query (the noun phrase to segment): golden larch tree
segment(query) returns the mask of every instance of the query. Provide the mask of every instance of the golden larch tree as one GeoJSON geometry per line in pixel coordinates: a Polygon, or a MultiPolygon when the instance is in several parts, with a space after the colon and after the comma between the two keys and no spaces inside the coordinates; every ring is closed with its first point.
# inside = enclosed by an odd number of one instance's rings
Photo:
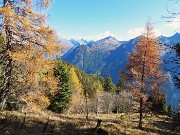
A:
{"type": "Polygon", "coordinates": [[[48,105],[48,99],[45,95],[45,92],[48,88],[55,89],[56,84],[56,80],[53,76],[53,68],[56,62],[49,57],[56,52],[59,52],[60,47],[58,44],[58,39],[56,35],[56,32],[47,26],[46,23],[45,11],[48,7],[52,0],[3,0],[3,5],[0,9],[1,20],[0,31],[3,36],[5,41],[5,45],[4,49],[0,53],[0,58],[4,60],[6,64],[4,71],[4,83],[0,91],[0,109],[4,108],[5,104],[12,96],[17,99],[25,101],[32,108],[36,108],[40,107],[42,109],[48,105]]]}
{"type": "Polygon", "coordinates": [[[71,67],[69,73],[71,77],[71,83],[73,92],[72,93],[72,99],[70,105],[69,112],[73,113],[76,112],[76,113],[82,111],[78,108],[83,108],[80,106],[83,106],[85,102],[85,98],[83,94],[83,87],[75,71],[75,68],[73,67],[71,67]]]}
{"type": "Polygon", "coordinates": [[[155,90],[160,87],[163,81],[161,80],[165,77],[162,74],[162,70],[160,66],[161,64],[161,60],[160,47],[158,43],[158,39],[154,36],[153,26],[151,22],[148,22],[146,25],[145,30],[142,36],[139,37],[137,44],[134,49],[134,50],[133,54],[129,55],[129,64],[127,65],[128,69],[128,73],[130,76],[130,82],[129,80],[130,85],[129,89],[133,90],[133,91],[139,99],[140,104],[139,115],[140,113],[139,122],[139,128],[142,128],[142,120],[143,104],[143,100],[145,100],[148,95],[155,90]]]}

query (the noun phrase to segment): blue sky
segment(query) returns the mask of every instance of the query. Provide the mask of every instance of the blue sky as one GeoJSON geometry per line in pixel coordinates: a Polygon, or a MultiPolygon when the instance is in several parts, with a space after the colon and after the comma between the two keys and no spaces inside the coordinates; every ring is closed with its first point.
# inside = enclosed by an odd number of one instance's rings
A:
{"type": "Polygon", "coordinates": [[[58,32],[59,37],[70,39],[71,38],[79,39],[83,38],[89,40],[97,40],[104,37],[109,36],[114,36],[120,40],[127,40],[135,37],[139,35],[143,29],[149,17],[154,24],[155,33],[158,35],[164,35],[169,36],[180,30],[178,28],[180,25],[179,21],[180,21],[178,16],[171,21],[170,23],[166,24],[166,19],[161,19],[162,15],[168,16],[169,15],[166,9],[166,4],[169,10],[173,12],[180,7],[180,3],[175,3],[171,1],[167,0],[55,0],[48,11],[48,18],[47,23],[58,32]]]}

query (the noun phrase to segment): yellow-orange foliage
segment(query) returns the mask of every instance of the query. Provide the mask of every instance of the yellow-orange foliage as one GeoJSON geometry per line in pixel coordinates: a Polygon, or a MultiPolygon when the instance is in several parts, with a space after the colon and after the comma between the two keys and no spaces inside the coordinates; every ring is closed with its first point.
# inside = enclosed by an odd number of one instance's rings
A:
{"type": "MultiPolygon", "coordinates": [[[[59,53],[60,47],[58,43],[58,39],[56,35],[56,32],[46,25],[45,19],[45,14],[42,12],[39,13],[32,10],[37,9],[44,9],[48,7],[51,1],[52,0],[38,0],[34,1],[30,0],[17,0],[13,1],[9,0],[4,0],[5,4],[4,6],[0,8],[0,14],[2,14],[2,21],[3,19],[2,27],[0,27],[0,32],[4,35],[6,43],[6,48],[5,53],[8,57],[9,61],[12,59],[13,63],[12,67],[15,71],[16,74],[12,82],[16,91],[17,96],[24,99],[32,105],[31,108],[35,108],[44,109],[49,104],[49,100],[45,95],[46,90],[56,90],[57,84],[53,74],[54,74],[53,69],[56,63],[52,58],[51,56],[59,53]]],[[[11,75],[13,75],[11,71],[11,75]]]]}
{"type": "Polygon", "coordinates": [[[129,57],[129,63],[128,68],[130,73],[133,77],[133,88],[132,88],[136,94],[142,96],[140,97],[145,97],[146,92],[150,91],[155,90],[158,88],[161,81],[164,76],[162,75],[162,71],[160,67],[161,62],[160,58],[161,56],[160,51],[160,47],[158,43],[158,39],[155,37],[153,29],[152,23],[148,22],[146,26],[145,31],[141,37],[139,37],[137,45],[135,46],[133,54],[132,53],[129,57]],[[142,90],[141,92],[142,88],[144,88],[143,91],[142,90]]]}
{"type": "Polygon", "coordinates": [[[95,82],[94,82],[93,86],[93,90],[94,94],[96,97],[97,98],[98,98],[102,95],[103,87],[99,80],[95,82]]]}
{"type": "Polygon", "coordinates": [[[79,80],[79,79],[75,71],[74,67],[71,67],[70,71],[69,71],[71,78],[72,89],[73,91],[72,96],[72,100],[70,104],[71,104],[69,110],[70,112],[74,112],[76,111],[76,107],[79,105],[83,105],[81,104],[85,103],[85,98],[83,94],[83,87],[79,80]]]}

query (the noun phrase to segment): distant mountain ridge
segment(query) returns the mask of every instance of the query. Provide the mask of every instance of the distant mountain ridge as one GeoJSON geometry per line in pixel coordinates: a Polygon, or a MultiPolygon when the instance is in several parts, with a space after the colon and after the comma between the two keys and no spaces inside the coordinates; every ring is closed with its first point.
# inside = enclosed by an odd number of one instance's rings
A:
{"type": "Polygon", "coordinates": [[[88,45],[89,47],[97,50],[106,51],[113,50],[120,46],[121,44],[121,42],[120,42],[114,37],[109,36],[109,37],[104,38],[94,42],[89,43],[88,45]]]}
{"type": "Polygon", "coordinates": [[[87,43],[85,44],[80,45],[80,43],[76,40],[69,40],[77,47],[72,48],[68,51],[62,57],[63,60],[75,65],[76,66],[83,70],[87,73],[98,74],[96,73],[101,74],[101,72],[106,64],[106,63],[104,60],[110,55],[112,50],[114,50],[120,46],[120,45],[125,42],[120,42],[115,38],[110,36],[103,39],[96,41],[85,42],[87,43]]]}
{"type": "Polygon", "coordinates": [[[74,39],[70,39],[69,41],[75,46],[83,45],[87,45],[95,41],[92,40],[88,41],[83,39],[78,40],[74,39]]]}
{"type": "Polygon", "coordinates": [[[173,45],[179,42],[180,40],[180,33],[175,33],[175,34],[169,37],[163,36],[159,36],[158,38],[160,43],[162,43],[168,45],[173,45]]]}
{"type": "MultiPolygon", "coordinates": [[[[62,46],[63,48],[61,52],[62,54],[63,55],[69,51],[70,49],[72,52],[72,49],[77,47],[78,46],[82,45],[86,45],[92,49],[94,50],[109,51],[114,50],[120,46],[120,45],[125,44],[133,40],[134,39],[132,39],[128,41],[118,41],[115,37],[109,36],[110,37],[106,37],[102,39],[96,41],[90,40],[92,41],[88,41],[83,39],[78,40],[74,39],[66,40],[68,39],[62,39],[62,37],[59,41],[59,42],[62,46]]],[[[160,36],[158,37],[159,41],[159,43],[162,43],[168,45],[173,45],[180,41],[179,40],[180,33],[175,33],[175,34],[169,37],[165,36],[160,36]]],[[[136,39],[139,37],[134,38],[136,39]]]]}
{"type": "Polygon", "coordinates": [[[132,52],[134,47],[137,42],[138,37],[130,40],[131,41],[119,41],[114,37],[109,36],[109,37],[104,38],[97,41],[91,42],[86,45],[77,45],[79,46],[73,45],[76,46],[77,47],[72,48],[68,51],[62,56],[62,60],[66,61],[78,67],[87,73],[94,74],[99,74],[104,77],[108,75],[106,74],[111,74],[111,78],[115,84],[117,82],[119,78],[118,73],[119,73],[119,69],[122,68],[127,61],[127,57],[128,53],[132,52]]]}
{"type": "Polygon", "coordinates": [[[78,40],[74,39],[66,40],[68,39],[62,39],[62,37],[59,41],[60,45],[61,44],[63,48],[61,51],[61,55],[63,55],[69,51],[73,51],[71,50],[81,45],[85,45],[94,50],[98,50],[105,51],[113,50],[120,46],[120,45],[125,42],[123,41],[119,41],[114,37],[109,36],[109,37],[104,38],[96,41],[91,40],[89,41],[82,39],[78,40]]]}
{"type": "Polygon", "coordinates": [[[95,41],[92,41],[94,40],[89,41],[82,39],[78,40],[74,39],[67,40],[67,39],[60,38],[59,41],[59,42],[62,47],[60,54],[61,52],[61,56],[68,52],[68,51],[72,51],[72,49],[76,48],[78,46],[83,45],[87,45],[95,41]]]}
{"type": "MultiPolygon", "coordinates": [[[[62,57],[63,60],[69,62],[74,65],[78,67],[84,71],[88,73],[97,73],[103,76],[104,77],[108,75],[106,74],[110,74],[114,83],[117,83],[119,77],[118,73],[121,68],[123,69],[125,64],[128,62],[128,54],[132,53],[135,45],[137,44],[138,38],[138,37],[135,38],[128,41],[119,41],[114,37],[109,36],[109,37],[104,38],[97,41],[88,42],[88,40],[85,45],[80,45],[74,44],[75,47],[66,52],[62,57]]],[[[170,45],[176,44],[176,43],[180,42],[180,33],[177,33],[169,37],[164,36],[160,36],[158,39],[160,43],[170,45]]],[[[168,57],[164,53],[164,57],[168,57]]]]}

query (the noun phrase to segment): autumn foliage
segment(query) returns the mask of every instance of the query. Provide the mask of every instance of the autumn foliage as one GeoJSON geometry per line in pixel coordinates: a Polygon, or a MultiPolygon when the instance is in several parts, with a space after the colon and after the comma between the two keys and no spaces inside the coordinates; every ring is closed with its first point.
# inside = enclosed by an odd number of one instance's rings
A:
{"type": "Polygon", "coordinates": [[[0,9],[1,19],[1,24],[0,31],[4,38],[5,43],[4,48],[1,52],[1,57],[6,63],[4,70],[4,82],[2,88],[0,89],[1,93],[0,101],[2,110],[5,106],[5,102],[9,102],[10,97],[15,99],[22,100],[28,104],[29,108],[37,110],[41,110],[46,107],[50,103],[44,92],[49,88],[56,90],[56,80],[54,79],[53,70],[52,70],[55,65],[55,61],[51,59],[51,55],[59,51],[60,47],[58,44],[58,39],[54,30],[53,30],[46,25],[46,20],[45,15],[43,11],[47,8],[50,3],[50,0],[39,0],[35,1],[29,0],[3,0],[4,4],[0,9]]]}
{"type": "Polygon", "coordinates": [[[142,106],[143,100],[146,100],[148,95],[149,95],[154,91],[161,87],[163,83],[164,75],[162,75],[161,62],[160,46],[158,45],[158,41],[154,34],[152,23],[148,22],[145,27],[145,31],[142,36],[139,37],[137,45],[135,46],[133,54],[129,55],[128,73],[130,77],[129,84],[129,90],[132,90],[135,94],[140,100],[140,121],[139,126],[141,129],[142,125],[142,106]]]}

